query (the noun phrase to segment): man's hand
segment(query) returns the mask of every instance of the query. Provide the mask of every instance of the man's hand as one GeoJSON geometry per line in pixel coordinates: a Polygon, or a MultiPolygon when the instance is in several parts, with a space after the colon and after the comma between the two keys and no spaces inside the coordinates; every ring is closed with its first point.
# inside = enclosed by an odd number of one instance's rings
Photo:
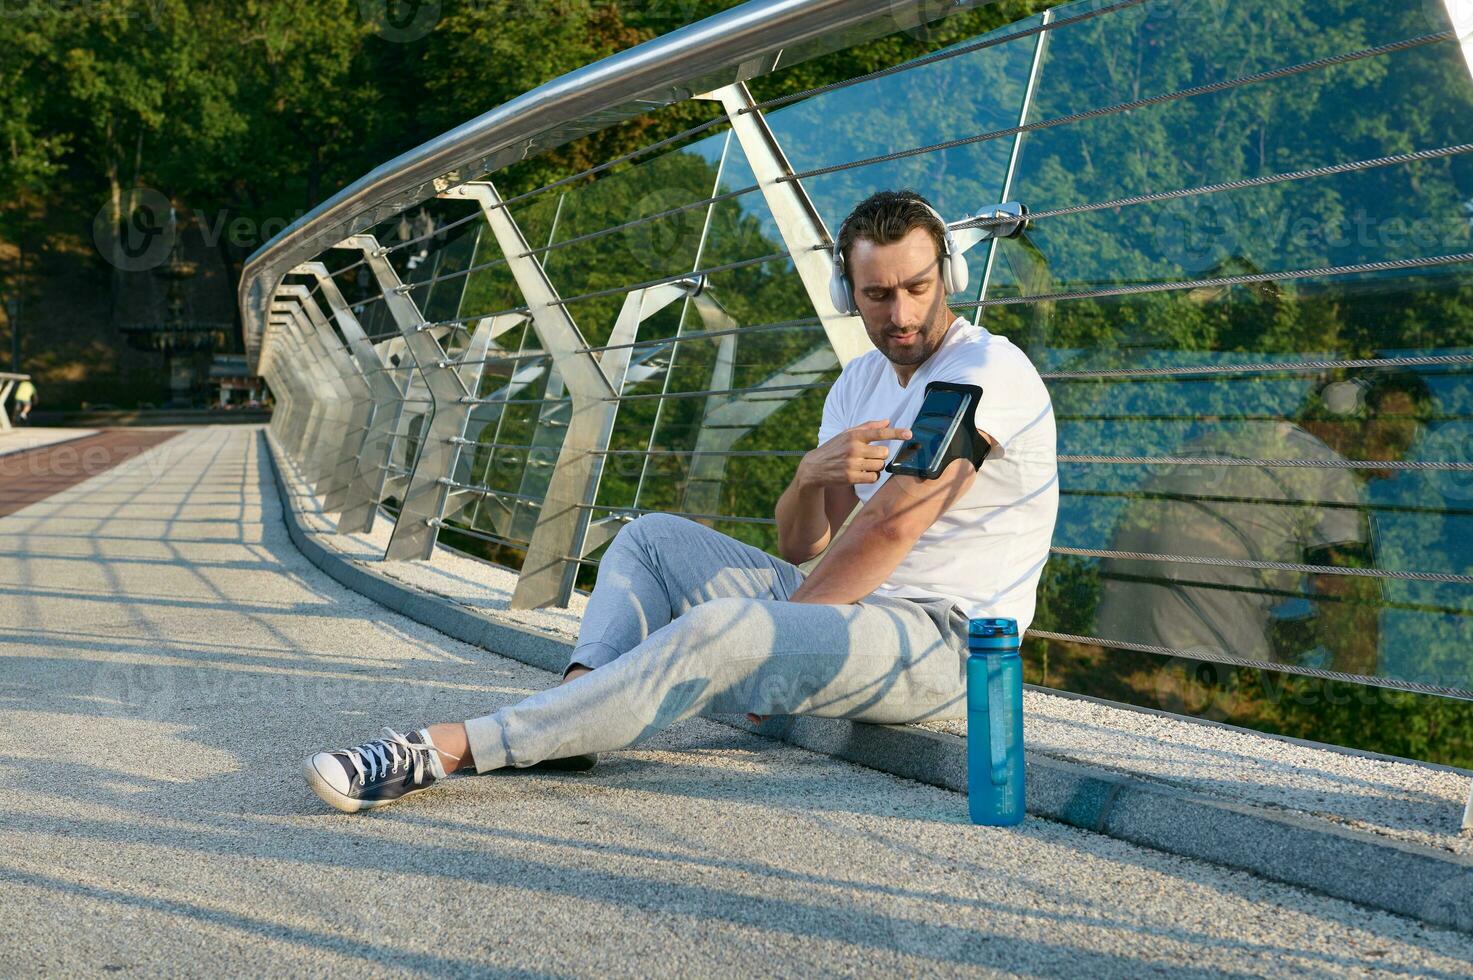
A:
{"type": "Polygon", "coordinates": [[[799,466],[798,481],[809,486],[842,486],[876,483],[890,453],[888,448],[873,443],[911,438],[911,430],[903,428],[889,428],[889,420],[872,420],[844,431],[806,454],[799,466]]]}

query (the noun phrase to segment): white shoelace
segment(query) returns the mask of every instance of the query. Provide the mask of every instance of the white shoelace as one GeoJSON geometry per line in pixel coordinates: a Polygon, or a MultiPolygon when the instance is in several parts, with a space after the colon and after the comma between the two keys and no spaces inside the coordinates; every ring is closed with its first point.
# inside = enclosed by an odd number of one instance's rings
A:
{"type": "Polygon", "coordinates": [[[346,753],[363,783],[388,775],[413,765],[412,783],[424,783],[424,771],[427,766],[433,771],[433,765],[427,761],[427,753],[435,751],[431,744],[411,742],[406,737],[385,726],[386,737],[351,748],[346,753]]]}

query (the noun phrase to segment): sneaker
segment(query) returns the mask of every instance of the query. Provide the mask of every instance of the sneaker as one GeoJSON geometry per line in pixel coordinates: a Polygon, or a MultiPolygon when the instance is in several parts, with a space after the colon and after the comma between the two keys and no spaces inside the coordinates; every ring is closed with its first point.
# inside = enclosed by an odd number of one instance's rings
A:
{"type": "Polygon", "coordinates": [[[345,750],[317,753],[304,760],[303,767],[307,782],[322,800],[343,812],[355,812],[388,804],[427,788],[447,774],[425,728],[405,736],[385,727],[385,737],[345,750]]]}

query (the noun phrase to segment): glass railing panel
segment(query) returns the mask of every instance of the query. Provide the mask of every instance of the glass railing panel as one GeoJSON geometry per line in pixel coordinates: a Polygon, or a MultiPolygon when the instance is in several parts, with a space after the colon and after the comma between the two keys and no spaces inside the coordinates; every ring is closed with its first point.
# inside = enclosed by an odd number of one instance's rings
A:
{"type": "MultiPolygon", "coordinates": [[[[1035,358],[1049,380],[1058,421],[1063,495],[1054,545],[1064,551],[1051,562],[1035,626],[1040,629],[1152,647],[1351,672],[1466,689],[1469,661],[1446,645],[1468,621],[1473,554],[1465,545],[1473,467],[1469,466],[1472,339],[1463,327],[1473,271],[1458,265],[1439,276],[1307,281],[1283,292],[1241,287],[1202,294],[1071,301],[1050,304],[1047,335],[1035,358]],[[1231,337],[1236,350],[1216,351],[1214,337],[1231,337]],[[1149,324],[1188,332],[1162,337],[1149,324]],[[1256,340],[1269,350],[1241,349],[1256,340]],[[1364,571],[1346,576],[1335,565],[1364,571]]],[[[1020,331],[1030,324],[1017,307],[1003,307],[1020,331]]]]}
{"type": "Polygon", "coordinates": [[[712,196],[728,136],[714,132],[683,148],[660,154],[567,191],[552,248],[545,253],[545,268],[589,344],[606,344],[629,286],[695,270],[709,207],[698,206],[660,217],[653,217],[712,196]],[[580,300],[587,293],[601,294],[580,300]]]}

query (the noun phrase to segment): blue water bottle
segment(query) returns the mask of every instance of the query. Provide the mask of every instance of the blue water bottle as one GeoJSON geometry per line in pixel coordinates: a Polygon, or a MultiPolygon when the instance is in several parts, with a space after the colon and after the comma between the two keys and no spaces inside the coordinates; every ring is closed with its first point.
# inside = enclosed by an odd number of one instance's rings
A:
{"type": "Polygon", "coordinates": [[[1024,775],[1022,673],[1016,620],[1004,618],[970,619],[967,671],[968,720],[967,737],[969,809],[973,823],[1000,826],[1016,825],[1024,819],[1024,775]]]}

